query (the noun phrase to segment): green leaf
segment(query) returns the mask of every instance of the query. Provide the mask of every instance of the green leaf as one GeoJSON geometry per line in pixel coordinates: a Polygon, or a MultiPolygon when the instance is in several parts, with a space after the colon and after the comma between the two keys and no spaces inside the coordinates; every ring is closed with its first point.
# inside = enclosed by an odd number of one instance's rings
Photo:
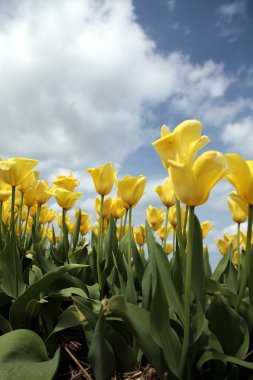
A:
{"type": "Polygon", "coordinates": [[[4,316],[0,314],[0,330],[2,334],[4,334],[12,330],[12,328],[9,322],[4,316]]]}
{"type": "Polygon", "coordinates": [[[88,357],[92,365],[95,375],[96,380],[111,380],[111,378],[114,374],[115,370],[115,359],[113,349],[108,341],[105,337],[105,319],[103,314],[100,314],[95,328],[90,347],[88,357]]]}
{"type": "Polygon", "coordinates": [[[198,219],[196,215],[194,215],[194,236],[193,240],[192,271],[192,288],[195,295],[199,300],[202,307],[203,311],[205,310],[205,274],[203,258],[203,249],[202,230],[198,219]]]}
{"type": "Polygon", "coordinates": [[[6,245],[0,254],[1,280],[1,285],[4,292],[12,298],[16,299],[26,290],[26,285],[23,280],[22,271],[22,266],[16,242],[15,237],[11,236],[7,240],[6,245]]]}
{"type": "Polygon", "coordinates": [[[211,350],[209,351],[207,351],[202,355],[197,364],[197,368],[198,367],[200,371],[201,369],[204,364],[205,363],[211,360],[219,360],[224,362],[228,362],[241,367],[247,368],[253,370],[253,364],[252,362],[248,362],[237,358],[230,355],[223,354],[219,352],[211,350]]]}
{"type": "Polygon", "coordinates": [[[248,332],[244,324],[242,327],[243,322],[242,318],[232,309],[227,300],[220,294],[215,294],[207,310],[206,315],[209,322],[209,329],[215,334],[219,341],[222,347],[225,354],[233,356],[237,354],[244,342],[244,335],[249,333],[248,332]]]}
{"type": "Polygon", "coordinates": [[[117,295],[112,297],[109,301],[108,306],[108,311],[121,318],[126,322],[136,339],[138,344],[143,351],[145,355],[150,362],[156,369],[161,376],[166,372],[166,368],[162,351],[159,345],[155,341],[152,336],[150,329],[150,313],[147,311],[135,305],[126,302],[125,298],[121,295],[117,295]]]}
{"type": "Polygon", "coordinates": [[[0,336],[0,378],[6,380],[22,380],[26,379],[33,380],[49,380],[53,379],[58,366],[60,350],[58,350],[53,358],[49,361],[46,348],[41,338],[34,332],[30,330],[21,329],[19,330],[15,330],[0,336]]]}
{"type": "Polygon", "coordinates": [[[132,254],[134,266],[139,284],[140,284],[141,286],[144,273],[144,266],[135,242],[134,237],[132,231],[131,232],[131,242],[132,254]]]}
{"type": "Polygon", "coordinates": [[[25,310],[27,305],[30,300],[38,298],[40,293],[45,291],[52,283],[69,271],[75,269],[82,267],[84,267],[81,265],[72,264],[68,264],[51,271],[47,273],[36,282],[29,287],[27,289],[13,304],[10,310],[10,321],[13,328],[22,328],[25,324],[25,310]]]}
{"type": "Polygon", "coordinates": [[[171,276],[170,265],[167,257],[160,246],[156,243],[150,227],[148,223],[146,223],[146,235],[148,250],[150,258],[152,277],[156,276],[156,265],[161,279],[161,283],[166,292],[165,292],[168,303],[175,313],[177,314],[181,321],[183,321],[184,316],[183,308],[182,304],[177,294],[177,292],[171,276]]]}
{"type": "Polygon", "coordinates": [[[133,303],[133,304],[137,304],[137,297],[134,282],[133,278],[133,274],[124,256],[123,257],[126,269],[127,275],[127,281],[125,294],[127,301],[133,303]]]}
{"type": "Polygon", "coordinates": [[[224,274],[224,282],[227,288],[236,294],[237,294],[237,292],[239,284],[237,277],[238,273],[231,261],[229,261],[228,265],[224,274]]]}
{"type": "Polygon", "coordinates": [[[221,277],[224,273],[228,265],[229,261],[229,254],[228,252],[225,256],[224,255],[215,269],[211,277],[211,279],[216,280],[214,281],[219,281],[221,277]]]}
{"type": "Polygon", "coordinates": [[[81,217],[81,209],[79,208],[77,216],[74,230],[73,239],[73,250],[75,250],[76,246],[77,245],[80,231],[81,217]]]}
{"type": "Polygon", "coordinates": [[[151,267],[150,263],[148,263],[145,270],[142,280],[142,307],[147,310],[151,310],[150,309],[152,294],[152,280],[151,267]]]}
{"type": "Polygon", "coordinates": [[[211,277],[212,273],[212,270],[210,264],[209,258],[209,254],[207,246],[204,246],[203,257],[204,264],[205,274],[207,278],[211,277]]]}

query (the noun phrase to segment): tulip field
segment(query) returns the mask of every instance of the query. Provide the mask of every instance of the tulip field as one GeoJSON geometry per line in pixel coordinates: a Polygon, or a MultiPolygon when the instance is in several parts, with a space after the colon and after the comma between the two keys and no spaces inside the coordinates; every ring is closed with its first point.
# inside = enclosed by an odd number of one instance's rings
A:
{"type": "Polygon", "coordinates": [[[196,120],[185,120],[172,131],[165,124],[153,145],[164,167],[164,181],[154,189],[161,204],[160,209],[149,205],[140,226],[135,225],[135,208],[144,194],[146,183],[145,175],[120,177],[111,162],[87,170],[94,183],[94,215],[89,215],[85,210],[75,209],[76,200],[86,195],[77,190],[80,181],[71,174],[67,176],[59,174],[50,185],[36,170],[37,160],[18,157],[0,161],[0,380],[94,379],[98,380],[127,379],[195,380],[202,379],[253,379],[253,249],[252,228],[253,206],[253,161],[247,161],[237,153],[224,154],[216,151],[199,151],[209,143],[209,138],[202,134],[202,124],[196,120]],[[207,221],[198,220],[195,210],[206,203],[213,188],[222,179],[229,181],[235,189],[228,196],[228,208],[237,231],[233,236],[226,233],[217,240],[217,248],[221,254],[219,264],[212,270],[210,265],[208,248],[202,241],[213,226],[207,221]],[[50,199],[55,199],[58,205],[58,212],[46,205],[50,199]],[[241,231],[241,224],[247,221],[247,233],[241,231]],[[114,186],[118,192],[116,197],[109,196],[114,186]]]}

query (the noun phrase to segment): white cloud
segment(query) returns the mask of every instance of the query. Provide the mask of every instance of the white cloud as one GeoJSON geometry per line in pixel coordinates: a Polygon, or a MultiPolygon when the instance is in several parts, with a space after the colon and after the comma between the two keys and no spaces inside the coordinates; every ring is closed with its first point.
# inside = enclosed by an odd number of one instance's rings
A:
{"type": "Polygon", "coordinates": [[[225,127],[221,135],[222,140],[229,150],[233,152],[239,153],[243,155],[245,159],[253,159],[252,147],[253,145],[253,137],[252,133],[253,117],[249,116],[237,122],[233,123],[228,123],[225,127]]]}
{"type": "Polygon", "coordinates": [[[221,36],[225,38],[231,43],[237,40],[240,35],[245,31],[245,27],[243,26],[243,22],[245,18],[246,12],[246,0],[237,0],[233,2],[229,2],[221,4],[217,9],[217,21],[216,26],[218,29],[221,36]]]}
{"type": "Polygon", "coordinates": [[[212,104],[223,96],[233,80],[225,75],[223,66],[210,60],[200,65],[191,63],[190,57],[178,52],[173,52],[167,55],[158,53],[154,42],[147,36],[135,18],[134,9],[130,0],[122,2],[95,0],[76,1],[64,0],[60,2],[22,0],[24,1],[0,4],[2,25],[0,32],[0,74],[1,87],[0,122],[1,134],[0,147],[2,156],[30,156],[42,160],[42,166],[49,171],[56,167],[68,167],[73,170],[98,165],[105,161],[113,161],[120,165],[128,155],[142,145],[147,143],[147,136],[153,135],[146,123],[152,116],[152,109],[159,104],[171,101],[171,107],[178,111],[199,109],[199,104],[205,104],[206,113],[212,104]]]}
{"type": "Polygon", "coordinates": [[[172,12],[174,9],[176,4],[176,0],[167,0],[167,4],[169,12],[172,12]]]}

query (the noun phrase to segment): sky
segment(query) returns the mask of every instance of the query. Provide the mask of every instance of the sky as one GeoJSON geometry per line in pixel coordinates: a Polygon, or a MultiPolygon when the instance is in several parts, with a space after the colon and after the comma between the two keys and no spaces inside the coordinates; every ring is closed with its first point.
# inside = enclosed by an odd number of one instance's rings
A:
{"type": "MultiPolygon", "coordinates": [[[[87,167],[95,167],[109,161],[115,162],[119,178],[127,174],[136,175],[143,174],[147,177],[147,192],[134,211],[134,222],[137,226],[145,221],[145,209],[150,205],[161,207],[158,196],[153,190],[155,186],[161,183],[167,174],[152,146],[152,142],[159,138],[161,125],[166,124],[172,129],[185,119],[199,119],[203,125],[203,134],[208,135],[212,141],[205,149],[239,153],[246,159],[253,159],[253,43],[253,2],[248,0],[62,0],[0,0],[0,152],[2,158],[22,156],[38,159],[41,176],[50,183],[58,174],[69,174],[71,169],[81,182],[79,189],[83,194],[80,204],[84,211],[92,213],[95,193],[91,178],[86,172],[87,167]]],[[[233,225],[226,203],[228,194],[233,188],[225,181],[221,181],[213,190],[209,200],[206,204],[197,208],[196,212],[201,220],[211,220],[215,225],[207,240],[210,247],[212,264],[218,261],[219,255],[213,240],[227,231],[233,231],[233,225]]]]}

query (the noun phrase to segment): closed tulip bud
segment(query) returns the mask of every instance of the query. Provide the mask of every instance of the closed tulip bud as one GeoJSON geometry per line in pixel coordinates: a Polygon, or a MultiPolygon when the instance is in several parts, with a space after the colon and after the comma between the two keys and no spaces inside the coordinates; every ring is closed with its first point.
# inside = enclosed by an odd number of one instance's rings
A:
{"type": "Polygon", "coordinates": [[[248,205],[238,196],[236,192],[233,192],[229,194],[230,197],[227,202],[230,211],[234,222],[240,224],[246,221],[248,216],[248,205]]]}
{"type": "Polygon", "coordinates": [[[172,133],[167,126],[163,125],[161,129],[161,137],[152,144],[154,148],[159,156],[165,168],[169,169],[170,163],[167,161],[172,160],[178,162],[178,163],[191,164],[196,156],[199,150],[203,148],[210,140],[207,136],[201,136],[202,128],[202,124],[197,120],[187,120],[179,124],[172,133]]]}
{"type": "Polygon", "coordinates": [[[92,177],[96,191],[98,194],[103,195],[108,195],[111,191],[115,181],[116,175],[117,172],[115,171],[113,163],[109,162],[97,168],[91,168],[87,169],[87,171],[92,177]]]}
{"type": "Polygon", "coordinates": [[[87,219],[84,223],[80,225],[80,232],[82,236],[85,236],[91,229],[91,220],[87,219]]]}
{"type": "Polygon", "coordinates": [[[143,246],[145,244],[146,240],[146,233],[144,225],[140,225],[139,228],[134,228],[133,231],[135,241],[139,246],[143,246]]]}
{"type": "Polygon", "coordinates": [[[36,203],[35,205],[30,207],[30,213],[31,217],[34,217],[36,214],[38,209],[38,205],[36,203]]]}
{"type": "MultiPolygon", "coordinates": [[[[108,197],[104,199],[103,208],[102,218],[109,220],[110,220],[111,208],[112,202],[112,198],[110,197],[108,197]]],[[[99,197],[96,197],[95,200],[95,209],[98,215],[99,215],[100,211],[100,204],[101,202],[99,197]]]]}
{"type": "Polygon", "coordinates": [[[60,187],[70,191],[74,191],[74,189],[81,183],[75,178],[74,178],[72,173],[71,171],[69,176],[58,175],[56,180],[55,180],[52,182],[55,186],[59,188],[60,187]]]}
{"type": "Polygon", "coordinates": [[[172,253],[173,251],[173,245],[169,243],[167,245],[166,243],[165,253],[168,255],[172,253]]]}
{"type": "Polygon", "coordinates": [[[227,175],[229,169],[225,167],[225,159],[224,155],[216,151],[207,151],[198,157],[195,161],[192,166],[185,164],[179,164],[174,161],[170,161],[170,166],[169,170],[175,192],[178,199],[187,206],[197,206],[205,203],[208,199],[211,190],[215,185],[216,183],[227,175]]]}
{"type": "Polygon", "coordinates": [[[8,199],[9,199],[12,193],[12,191],[11,186],[5,183],[0,180],[0,202],[4,202],[8,199]]]}
{"type": "MultiPolygon", "coordinates": [[[[172,206],[169,210],[168,217],[168,219],[174,230],[175,229],[177,228],[177,221],[176,210],[176,206],[172,206]]],[[[185,210],[182,206],[180,207],[181,219],[182,225],[183,225],[185,217],[185,210]]]]}
{"type": "Polygon", "coordinates": [[[23,198],[24,203],[27,207],[31,207],[35,206],[37,202],[36,195],[36,190],[33,188],[31,188],[31,189],[24,193],[24,200],[23,198]]]}
{"type": "Polygon", "coordinates": [[[48,184],[45,180],[39,180],[35,188],[36,198],[37,203],[40,204],[44,204],[48,202],[52,195],[52,193],[49,193],[50,188],[48,184]]]}
{"type": "Polygon", "coordinates": [[[124,203],[130,207],[134,207],[139,201],[144,193],[145,188],[146,184],[146,179],[144,175],[140,175],[137,177],[133,177],[129,175],[125,175],[121,180],[117,182],[118,193],[119,195],[122,199],[124,203]]]}
{"type": "Polygon", "coordinates": [[[203,240],[207,235],[207,234],[213,227],[214,226],[210,223],[212,222],[206,221],[205,221],[201,223],[202,234],[203,240]]]}
{"type": "Polygon", "coordinates": [[[78,199],[82,196],[82,193],[80,192],[75,192],[67,190],[63,188],[57,188],[52,192],[47,191],[52,195],[54,195],[57,202],[59,206],[66,210],[70,210],[74,205],[78,199]]]}
{"type": "Polygon", "coordinates": [[[151,228],[155,231],[159,229],[163,223],[164,219],[164,213],[163,209],[159,209],[154,207],[150,205],[147,209],[146,212],[148,222],[151,228]]]}
{"type": "Polygon", "coordinates": [[[126,209],[125,209],[123,200],[120,198],[115,198],[113,199],[112,200],[111,209],[111,213],[113,217],[117,220],[122,218],[122,217],[125,213],[126,209]]]}
{"type": "MultiPolygon", "coordinates": [[[[163,224],[157,231],[159,237],[163,242],[165,235],[165,227],[163,224]]],[[[168,225],[167,230],[167,236],[169,236],[171,234],[172,230],[172,226],[170,225],[168,225]]]]}
{"type": "Polygon", "coordinates": [[[31,159],[27,158],[23,158],[17,157],[19,158],[10,158],[6,161],[0,161],[0,177],[2,181],[12,186],[17,186],[22,184],[26,177],[34,168],[38,163],[38,161],[36,160],[31,159]]]}
{"type": "Polygon", "coordinates": [[[70,221],[66,223],[68,231],[69,232],[71,236],[73,236],[75,228],[75,223],[70,221]]]}
{"type": "Polygon", "coordinates": [[[164,181],[162,185],[157,186],[154,190],[158,194],[160,198],[162,203],[167,207],[170,207],[174,205],[175,203],[175,195],[172,183],[170,178],[168,176],[164,181]]]}

